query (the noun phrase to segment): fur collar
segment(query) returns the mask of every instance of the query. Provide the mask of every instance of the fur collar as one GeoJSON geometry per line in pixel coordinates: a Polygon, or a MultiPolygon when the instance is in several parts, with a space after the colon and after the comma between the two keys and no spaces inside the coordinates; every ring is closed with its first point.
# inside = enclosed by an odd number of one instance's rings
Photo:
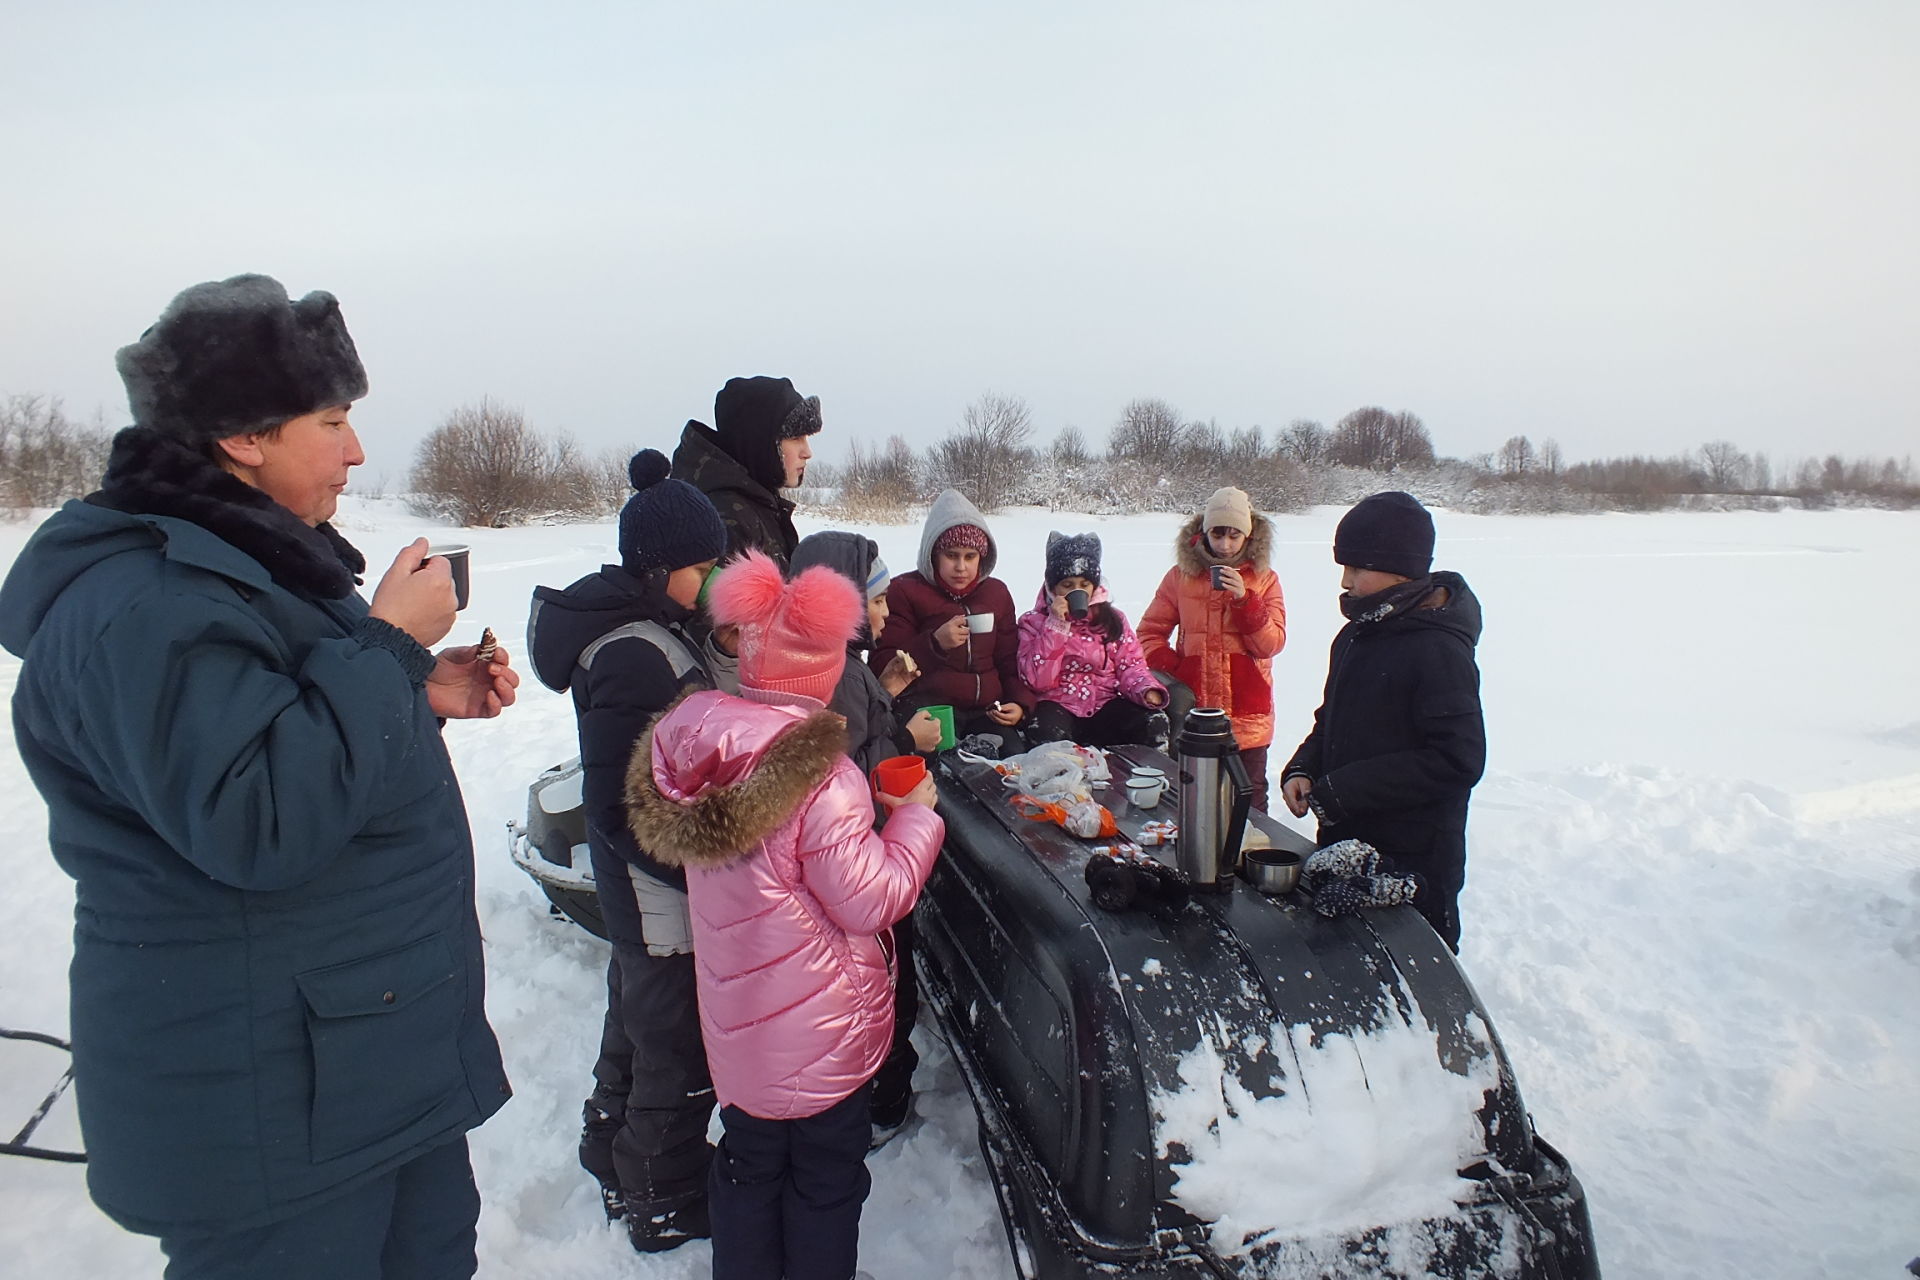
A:
{"type": "Polygon", "coordinates": [[[365,558],[327,523],[311,528],[270,497],[221,468],[196,449],[171,436],[143,427],[129,427],[115,435],[102,488],[86,498],[91,503],[130,514],[175,517],[200,526],[257,561],[282,588],[310,598],[339,599],[351,594],[365,568],[365,558]]]}
{"type": "Polygon", "coordinates": [[[818,711],[779,735],[749,774],[737,783],[708,790],[688,805],[677,804],[661,794],[653,776],[651,760],[654,728],[684,700],[683,696],[639,738],[627,767],[626,793],[629,827],[640,846],[664,865],[675,867],[715,867],[752,855],[761,841],[775,832],[826,777],[846,750],[845,721],[830,711],[818,711]]]}
{"type": "Polygon", "coordinates": [[[1206,545],[1201,527],[1203,514],[1195,514],[1183,522],[1176,536],[1176,564],[1185,574],[1204,574],[1214,564],[1232,564],[1236,566],[1251,562],[1255,570],[1264,572],[1268,569],[1272,539],[1272,526],[1265,516],[1255,510],[1252,517],[1253,528],[1238,559],[1230,561],[1216,557],[1206,545]]]}

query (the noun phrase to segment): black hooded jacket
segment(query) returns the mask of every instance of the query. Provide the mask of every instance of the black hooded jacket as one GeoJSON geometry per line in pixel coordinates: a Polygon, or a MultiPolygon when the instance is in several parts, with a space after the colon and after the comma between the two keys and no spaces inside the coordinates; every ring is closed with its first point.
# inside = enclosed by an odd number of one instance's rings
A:
{"type": "Polygon", "coordinates": [[[791,518],[796,505],[778,494],[762,477],[778,471],[778,441],[770,432],[764,446],[768,461],[764,467],[751,469],[727,450],[717,432],[706,424],[689,420],[673,456],[671,475],[700,489],[713,504],[728,532],[728,558],[750,547],[763,551],[785,570],[799,539],[791,518]]]}
{"type": "MultiPolygon", "coordinates": [[[[863,625],[863,637],[849,644],[847,662],[828,706],[847,720],[848,754],[863,771],[870,772],[881,760],[917,751],[910,734],[895,721],[893,701],[861,652],[872,642],[863,625]]],[[[876,542],[862,535],[841,530],[811,534],[796,548],[791,563],[792,575],[812,565],[823,564],[851,580],[865,597],[867,580],[879,551],[876,542]]]]}
{"type": "Polygon", "coordinates": [[[685,692],[714,687],[694,643],[680,628],[692,613],[666,595],[664,570],[639,577],[616,565],[607,565],[563,590],[536,587],[528,627],[528,655],[534,673],[548,689],[571,691],[578,721],[584,803],[593,868],[604,919],[614,940],[643,945],[640,916],[627,867],[632,863],[665,883],[684,889],[684,872],[663,864],[638,847],[627,825],[624,798],[625,777],[634,745],[650,722],[685,692]]]}
{"type": "Polygon", "coordinates": [[[1376,621],[1349,621],[1333,640],[1323,699],[1312,730],[1285,768],[1284,777],[1308,776],[1320,818],[1320,844],[1351,838],[1367,841],[1406,870],[1419,872],[1452,892],[1464,882],[1466,825],[1470,790],[1485,770],[1485,739],[1474,650],[1482,628],[1480,603],[1458,573],[1439,572],[1431,580],[1447,594],[1438,607],[1416,607],[1376,621]]]}

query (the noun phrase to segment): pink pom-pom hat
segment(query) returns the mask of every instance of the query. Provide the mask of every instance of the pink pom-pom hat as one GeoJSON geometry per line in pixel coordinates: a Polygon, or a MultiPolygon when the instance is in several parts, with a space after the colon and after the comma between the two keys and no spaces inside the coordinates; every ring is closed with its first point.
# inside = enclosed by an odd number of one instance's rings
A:
{"type": "Polygon", "coordinates": [[[743,688],[807,696],[823,704],[830,700],[843,669],[849,642],[857,635],[866,611],[858,590],[845,577],[824,565],[809,566],[788,583],[775,563],[761,551],[751,550],[725,566],[713,582],[708,606],[715,623],[739,625],[740,680],[743,688]]]}

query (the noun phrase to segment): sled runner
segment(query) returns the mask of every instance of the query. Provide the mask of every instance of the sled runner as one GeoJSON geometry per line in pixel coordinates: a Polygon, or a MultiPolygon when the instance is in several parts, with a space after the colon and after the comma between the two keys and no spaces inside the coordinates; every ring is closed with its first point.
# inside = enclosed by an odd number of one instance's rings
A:
{"type": "MultiPolygon", "coordinates": [[[[0,1144],[0,1154],[71,1163],[85,1163],[85,1153],[56,1150],[31,1145],[29,1140],[55,1104],[72,1082],[73,1072],[70,1064],[12,1140],[0,1144]]],[[[42,1044],[71,1053],[69,1041],[43,1033],[0,1028],[0,1039],[42,1044]]]]}

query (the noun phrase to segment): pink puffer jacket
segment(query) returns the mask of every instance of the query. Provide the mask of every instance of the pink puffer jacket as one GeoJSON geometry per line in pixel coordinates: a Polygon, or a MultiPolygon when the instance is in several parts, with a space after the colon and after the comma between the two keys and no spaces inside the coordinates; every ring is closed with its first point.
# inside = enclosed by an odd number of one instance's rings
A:
{"type": "MultiPolygon", "coordinates": [[[[1086,619],[1055,619],[1051,612],[1051,595],[1043,586],[1035,607],[1019,619],[1019,672],[1037,699],[1054,702],[1076,717],[1089,717],[1118,695],[1145,706],[1148,693],[1162,689],[1147,664],[1138,639],[1124,615],[1108,604],[1120,622],[1122,635],[1118,641],[1108,641],[1104,628],[1086,619]]],[[[1105,586],[1095,589],[1093,603],[1109,601],[1105,586]]]]}
{"type": "Polygon", "coordinates": [[[888,1051],[893,1018],[891,925],[910,912],[944,839],[944,821],[924,805],[902,805],[876,833],[873,801],[865,779],[845,755],[845,724],[811,699],[749,691],[745,698],[706,690],[688,696],[664,713],[637,745],[627,778],[629,822],[639,842],[662,861],[686,867],[700,1011],[706,1051],[718,1099],[767,1120],[815,1115],[854,1092],[875,1073],[888,1051]]]}

